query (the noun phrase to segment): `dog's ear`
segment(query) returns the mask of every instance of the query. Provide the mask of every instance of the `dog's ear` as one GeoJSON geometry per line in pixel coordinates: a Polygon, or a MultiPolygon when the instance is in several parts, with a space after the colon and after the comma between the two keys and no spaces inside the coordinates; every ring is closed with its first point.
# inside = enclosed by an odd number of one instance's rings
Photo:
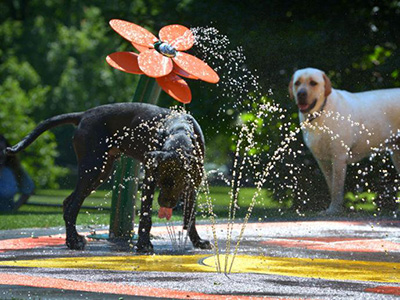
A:
{"type": "Polygon", "coordinates": [[[294,97],[293,92],[293,88],[294,74],[293,74],[290,81],[288,88],[290,99],[293,99],[294,97]]]}
{"type": "Polygon", "coordinates": [[[325,73],[323,73],[323,76],[325,84],[325,97],[327,97],[331,94],[332,90],[332,87],[330,79],[327,77],[325,73]]]}
{"type": "Polygon", "coordinates": [[[204,169],[203,167],[204,163],[203,158],[192,155],[187,155],[188,168],[191,174],[192,181],[191,182],[192,185],[197,188],[201,183],[204,176],[204,169]]]}
{"type": "Polygon", "coordinates": [[[165,166],[167,165],[171,167],[171,166],[175,166],[177,168],[184,165],[181,157],[179,153],[168,151],[150,151],[152,152],[148,152],[145,156],[145,161],[146,167],[151,169],[153,170],[158,167],[162,164],[165,166]]]}
{"type": "Polygon", "coordinates": [[[145,154],[144,165],[145,163],[145,168],[152,170],[155,170],[163,159],[165,155],[165,152],[161,151],[152,151],[145,154]]]}

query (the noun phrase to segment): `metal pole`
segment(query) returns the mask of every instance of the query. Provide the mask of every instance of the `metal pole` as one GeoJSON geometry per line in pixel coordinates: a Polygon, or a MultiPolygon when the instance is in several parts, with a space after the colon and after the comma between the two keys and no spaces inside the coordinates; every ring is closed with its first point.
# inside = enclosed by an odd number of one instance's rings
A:
{"type": "MultiPolygon", "coordinates": [[[[117,165],[114,180],[111,207],[109,238],[116,240],[120,239],[127,240],[133,238],[133,233],[135,213],[135,205],[138,192],[138,180],[132,180],[132,178],[138,178],[140,169],[140,162],[137,161],[123,155],[117,165]]],[[[132,102],[138,102],[156,104],[158,100],[161,90],[155,79],[145,76],[141,76],[133,98],[132,102]]]]}

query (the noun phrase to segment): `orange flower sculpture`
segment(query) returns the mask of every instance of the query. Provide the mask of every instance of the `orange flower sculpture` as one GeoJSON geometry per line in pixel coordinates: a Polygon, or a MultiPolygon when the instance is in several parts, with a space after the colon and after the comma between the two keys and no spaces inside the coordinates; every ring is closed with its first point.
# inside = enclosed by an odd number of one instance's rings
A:
{"type": "Polygon", "coordinates": [[[169,25],[162,28],[159,32],[159,39],[150,32],[142,27],[127,21],[115,19],[110,21],[110,26],[120,35],[131,43],[138,50],[139,54],[132,52],[116,52],[108,55],[106,59],[109,65],[124,72],[136,74],[143,74],[155,78],[158,83],[165,92],[178,101],[184,103],[190,103],[192,98],[190,89],[186,81],[180,77],[194,79],[199,79],[207,82],[216,83],[220,80],[217,73],[203,61],[188,53],[182,52],[191,48],[194,43],[194,37],[191,30],[181,25],[169,25]]]}

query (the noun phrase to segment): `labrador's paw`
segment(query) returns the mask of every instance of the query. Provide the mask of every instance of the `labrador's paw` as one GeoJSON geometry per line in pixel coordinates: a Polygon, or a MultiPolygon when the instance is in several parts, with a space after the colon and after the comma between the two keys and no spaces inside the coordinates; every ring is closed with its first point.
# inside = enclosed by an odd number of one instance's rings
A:
{"type": "Polygon", "coordinates": [[[151,254],[155,252],[154,251],[153,246],[151,242],[144,243],[140,242],[139,242],[135,245],[135,249],[137,253],[147,254],[151,254]]]}
{"type": "Polygon", "coordinates": [[[76,235],[76,236],[68,238],[67,237],[66,243],[67,247],[72,250],[82,250],[84,249],[87,242],[84,236],[78,235],[76,235]]]}
{"type": "Polygon", "coordinates": [[[198,240],[194,242],[193,241],[193,245],[195,248],[204,249],[212,249],[212,244],[207,240],[200,239],[198,240]]]}
{"type": "Polygon", "coordinates": [[[323,211],[322,211],[318,214],[321,216],[335,216],[342,215],[344,211],[343,208],[335,208],[329,207],[327,210],[323,211]]]}

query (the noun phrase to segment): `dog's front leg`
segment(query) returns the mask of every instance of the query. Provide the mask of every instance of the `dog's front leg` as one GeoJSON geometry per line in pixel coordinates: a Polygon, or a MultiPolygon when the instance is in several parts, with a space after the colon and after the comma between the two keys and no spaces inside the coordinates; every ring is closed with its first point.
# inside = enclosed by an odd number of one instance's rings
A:
{"type": "Polygon", "coordinates": [[[141,210],[140,215],[139,228],[138,237],[139,235],[138,241],[136,245],[136,251],[142,253],[153,253],[153,246],[150,240],[150,232],[152,224],[152,219],[151,221],[152,213],[152,204],[154,196],[155,188],[156,183],[155,182],[154,176],[151,172],[146,170],[145,178],[144,178],[142,187],[141,210]]]}
{"type": "Polygon", "coordinates": [[[343,210],[344,185],[345,181],[347,166],[345,159],[337,159],[333,161],[332,170],[332,178],[331,199],[331,203],[329,207],[325,213],[332,215],[333,214],[340,214],[343,210]]]}
{"type": "Polygon", "coordinates": [[[333,171],[332,162],[330,161],[324,160],[317,160],[319,166],[323,174],[325,179],[328,186],[329,192],[332,193],[333,175],[333,171]]]}
{"type": "Polygon", "coordinates": [[[196,203],[197,193],[193,190],[185,193],[184,213],[184,229],[188,230],[189,237],[192,243],[195,248],[206,249],[211,249],[211,243],[207,240],[201,239],[197,231],[196,226],[196,203]]]}
{"type": "Polygon", "coordinates": [[[394,149],[393,149],[391,154],[391,158],[394,165],[398,174],[400,175],[400,142],[398,148],[394,149]]]}
{"type": "MultiPolygon", "coordinates": [[[[400,142],[399,144],[396,148],[392,150],[392,154],[391,155],[392,161],[395,167],[398,174],[400,175],[400,142]]],[[[400,214],[400,202],[397,201],[397,207],[396,211],[399,216],[400,214]]]]}

